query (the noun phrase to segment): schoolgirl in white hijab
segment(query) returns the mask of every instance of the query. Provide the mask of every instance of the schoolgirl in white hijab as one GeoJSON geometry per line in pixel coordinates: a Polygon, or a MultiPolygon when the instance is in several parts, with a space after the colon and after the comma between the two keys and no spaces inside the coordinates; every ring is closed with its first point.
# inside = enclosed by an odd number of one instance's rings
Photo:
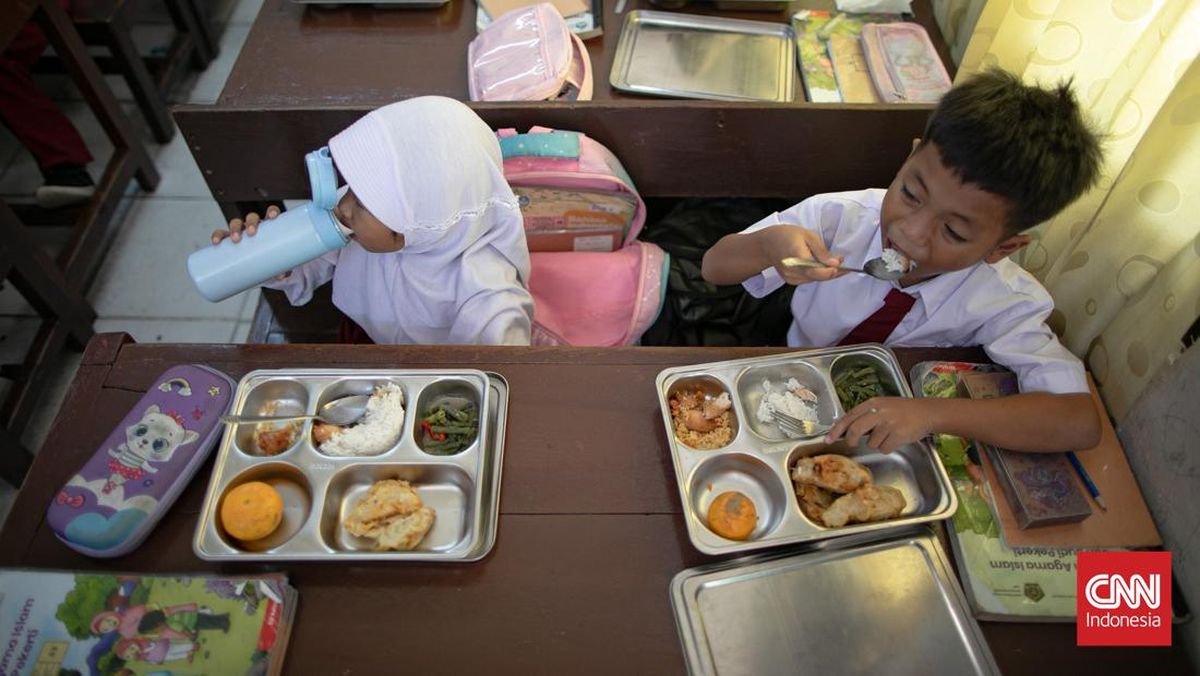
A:
{"type": "Polygon", "coordinates": [[[529,344],[534,301],[526,289],[531,264],[517,200],[503,176],[501,152],[493,132],[465,104],[448,98],[428,96],[406,100],[374,110],[331,139],[328,145],[336,167],[347,182],[334,213],[353,232],[350,244],[293,270],[287,277],[264,285],[284,291],[294,306],[309,302],[314,289],[333,278],[333,303],[379,344],[529,344]]]}

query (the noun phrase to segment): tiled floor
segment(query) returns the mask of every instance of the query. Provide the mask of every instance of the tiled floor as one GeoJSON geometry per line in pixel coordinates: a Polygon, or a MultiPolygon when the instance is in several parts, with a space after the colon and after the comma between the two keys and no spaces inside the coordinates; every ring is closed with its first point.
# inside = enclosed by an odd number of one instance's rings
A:
{"type": "MultiPolygon", "coordinates": [[[[87,295],[98,316],[95,331],[125,331],[141,342],[241,342],[246,338],[258,296],[257,289],[216,304],[203,300],[193,288],[184,267],[187,254],[208,242],[211,231],[225,223],[180,133],[169,144],[159,145],[144,131],[148,148],[162,179],[154,193],[145,193],[132,184],[115,216],[115,238],[87,295]]],[[[202,72],[191,73],[168,94],[171,103],[213,103],[217,99],[263,0],[219,0],[211,2],[221,35],[219,56],[202,72]]],[[[88,168],[97,179],[113,147],[72,82],[64,76],[38,76],[39,85],[56,100],[78,128],[96,159],[88,168]]],[[[0,363],[20,363],[40,324],[34,309],[7,283],[0,292],[0,363]]],[[[7,130],[0,126],[0,197],[11,204],[30,203],[42,180],[32,157],[7,130]]],[[[79,362],[80,353],[63,353],[22,441],[35,453],[40,447],[79,362]]],[[[173,30],[160,3],[142,1],[134,29],[134,41],[146,55],[165,48],[173,30]]],[[[141,120],[128,89],[117,75],[106,79],[131,117],[141,120]]],[[[0,480],[0,525],[4,520],[15,491],[0,480]]],[[[37,236],[49,244],[66,229],[38,228],[37,236]]],[[[0,380],[0,393],[7,384],[0,380]]]]}

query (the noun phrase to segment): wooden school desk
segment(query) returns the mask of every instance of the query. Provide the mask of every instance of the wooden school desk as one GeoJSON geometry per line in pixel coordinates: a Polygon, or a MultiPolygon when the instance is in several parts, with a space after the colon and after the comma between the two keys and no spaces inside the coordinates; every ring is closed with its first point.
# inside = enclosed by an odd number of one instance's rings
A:
{"type": "MultiPolygon", "coordinates": [[[[657,373],[670,366],[774,354],[785,348],[562,348],[135,344],[122,334],[99,334],[91,342],[57,418],[0,535],[0,565],[109,571],[254,573],[282,569],[299,590],[299,609],[283,669],[294,674],[370,674],[403,673],[677,674],[686,671],[668,594],[669,580],[681,570],[714,560],[697,552],[688,540],[654,383],[657,373]],[[253,369],[313,366],[345,368],[474,368],[501,373],[510,389],[497,545],[484,560],[471,564],[413,565],[367,562],[250,564],[202,562],[192,553],[192,539],[212,463],[207,463],[142,546],[129,556],[108,560],[90,560],[59,543],[43,521],[46,508],[59,490],[163,371],[178,363],[205,363],[238,378],[253,369]]],[[[982,628],[998,664],[1005,674],[1190,673],[1180,640],[1173,649],[1075,648],[1074,624],[985,623],[982,628]]],[[[905,350],[897,351],[903,369],[926,359],[982,359],[979,350],[905,350]]]]}
{"type": "MultiPolygon", "coordinates": [[[[289,0],[265,0],[217,104],[179,106],[175,117],[225,217],[242,215],[240,204],[309,197],[302,155],[325,144],[330,137],[374,107],[429,93],[467,100],[467,45],[475,34],[475,2],[455,0],[438,9],[379,9],[367,6],[328,8],[301,5],[289,0]]],[[[642,97],[613,91],[608,80],[624,15],[615,14],[615,0],[605,5],[604,35],[586,41],[594,69],[594,101],[578,103],[516,102],[470,104],[491,127],[525,129],[534,125],[581,131],[604,143],[620,158],[644,196],[804,197],[814,193],[887,185],[910,150],[910,141],[921,134],[930,105],[837,105],[804,103],[801,83],[796,82],[797,102],[788,104],[709,101],[642,97]]],[[[685,11],[777,22],[786,22],[790,12],[716,12],[697,2],[685,11]]],[[[941,43],[927,0],[915,2],[916,19],[941,43]]],[[[625,12],[655,8],[646,0],[630,0],[625,12]]]]}

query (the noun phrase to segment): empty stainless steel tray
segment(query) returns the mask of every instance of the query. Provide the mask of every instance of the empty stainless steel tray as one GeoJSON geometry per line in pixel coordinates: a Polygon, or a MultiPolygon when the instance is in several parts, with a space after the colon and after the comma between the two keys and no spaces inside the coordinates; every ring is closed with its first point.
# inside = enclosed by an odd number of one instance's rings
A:
{"type": "Polygon", "coordinates": [[[863,545],[850,538],[828,544],[820,550],[807,553],[748,557],[720,564],[681,571],[671,582],[671,596],[678,630],[690,673],[698,675],[855,673],[862,674],[999,674],[999,670],[934,535],[926,527],[917,527],[886,541],[863,545]]]}
{"type": "Polygon", "coordinates": [[[791,102],[793,98],[795,74],[794,34],[789,24],[720,18],[667,12],[637,10],[627,14],[620,36],[610,77],[610,84],[618,90],[660,96],[737,101],[791,102]]]}

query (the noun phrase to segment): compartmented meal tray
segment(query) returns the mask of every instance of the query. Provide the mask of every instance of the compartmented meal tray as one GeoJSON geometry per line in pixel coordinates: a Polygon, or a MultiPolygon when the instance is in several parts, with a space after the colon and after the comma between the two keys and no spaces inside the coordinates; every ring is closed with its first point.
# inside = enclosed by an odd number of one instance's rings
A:
{"type": "Polygon", "coordinates": [[[659,96],[738,101],[790,102],[793,98],[795,83],[795,32],[786,24],[692,15],[669,12],[637,10],[627,14],[619,39],[610,76],[610,84],[617,90],[659,96]]]}
{"type": "MultiPolygon", "coordinates": [[[[894,354],[883,345],[858,345],[668,368],[658,374],[656,385],[689,537],[699,552],[719,555],[854,534],[879,533],[899,527],[949,518],[958,505],[946,472],[935,452],[924,442],[907,444],[888,454],[861,444],[852,448],[842,441],[826,445],[823,432],[854,403],[843,401],[835,383],[841,383],[845,393],[858,392],[846,384],[859,373],[874,382],[878,395],[912,397],[894,354]],[[844,456],[868,469],[872,485],[903,496],[904,506],[896,517],[833,526],[812,514],[812,505],[802,504],[800,483],[793,480],[793,472],[802,459],[823,455],[844,456]],[[766,422],[759,417],[765,396],[779,395],[792,380],[809,391],[818,429],[811,437],[791,438],[768,415],[766,422]],[[745,539],[727,539],[713,530],[708,519],[716,498],[729,491],[740,493],[753,503],[756,522],[745,539]],[[715,429],[700,434],[678,425],[673,408],[686,399],[712,401],[728,394],[728,410],[715,429]]],[[[825,498],[841,497],[836,491],[825,498]]]]}
{"type": "MultiPolygon", "coordinates": [[[[285,439],[270,445],[254,423],[229,425],[220,446],[194,540],[194,552],[205,560],[396,560],[462,562],[483,559],[496,541],[508,395],[508,384],[497,374],[468,369],[452,370],[281,369],[252,371],[240,380],[231,410],[240,416],[313,414],[329,401],[346,395],[378,393],[380,387],[397,388],[403,393],[403,419],[397,436],[357,435],[358,440],[366,439],[369,455],[334,455],[313,436],[314,421],[309,420],[284,429],[285,439]],[[379,549],[374,540],[351,533],[345,523],[375,483],[386,480],[404,480],[434,517],[413,549],[379,549]],[[249,482],[266,482],[283,500],[279,524],[267,536],[241,541],[228,531],[221,516],[222,503],[233,489],[249,482]],[[451,446],[429,439],[420,419],[435,408],[448,408],[476,413],[475,434],[451,446]]],[[[394,538],[401,529],[390,518],[372,523],[385,525],[394,538]]]]}
{"type": "Polygon", "coordinates": [[[671,594],[677,627],[691,675],[856,673],[919,674],[999,674],[998,667],[949,569],[946,556],[927,527],[915,527],[882,542],[789,555],[752,556],[731,562],[682,571],[672,579],[671,594]]]}

